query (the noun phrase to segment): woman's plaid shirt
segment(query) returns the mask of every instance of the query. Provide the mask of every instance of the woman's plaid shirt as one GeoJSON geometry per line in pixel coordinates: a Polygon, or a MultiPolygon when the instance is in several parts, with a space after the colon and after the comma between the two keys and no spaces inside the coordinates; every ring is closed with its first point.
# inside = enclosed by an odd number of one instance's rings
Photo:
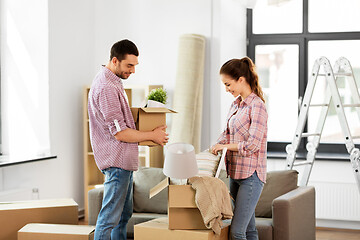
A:
{"type": "Polygon", "coordinates": [[[265,104],[255,93],[251,93],[247,98],[242,101],[240,95],[232,104],[227,119],[227,124],[225,129],[217,141],[218,144],[229,144],[238,143],[238,151],[228,151],[226,159],[226,167],[228,175],[233,179],[244,179],[250,177],[256,170],[260,180],[265,183],[266,179],[267,139],[267,122],[268,116],[265,104]]]}

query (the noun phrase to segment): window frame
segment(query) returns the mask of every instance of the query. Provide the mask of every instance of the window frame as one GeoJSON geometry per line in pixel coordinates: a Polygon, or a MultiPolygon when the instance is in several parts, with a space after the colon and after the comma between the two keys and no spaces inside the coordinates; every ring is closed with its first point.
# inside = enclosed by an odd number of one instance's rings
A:
{"type": "MultiPolygon", "coordinates": [[[[319,33],[313,32],[309,32],[308,26],[309,18],[308,0],[303,0],[303,21],[302,19],[303,29],[302,33],[257,34],[253,33],[253,9],[247,9],[247,56],[251,58],[256,64],[255,53],[255,48],[257,45],[296,44],[299,46],[299,76],[298,96],[303,98],[308,80],[308,47],[309,41],[340,40],[360,40],[360,32],[323,32],[319,33]]],[[[317,158],[321,155],[328,159],[331,158],[331,155],[338,154],[348,155],[345,144],[332,144],[320,143],[317,153],[317,158]]],[[[268,142],[268,153],[279,153],[277,154],[269,154],[275,156],[284,157],[286,152],[284,148],[292,142],[268,142]]],[[[302,138],[297,151],[299,156],[297,158],[306,158],[306,148],[307,138],[302,138]]],[[[307,130],[307,122],[304,129],[305,133],[307,130]]],[[[360,144],[356,144],[355,147],[359,148],[360,144]]],[[[335,158],[341,160],[340,156],[335,158]]],[[[294,133],[295,135],[295,129],[293,129],[294,133]]]]}

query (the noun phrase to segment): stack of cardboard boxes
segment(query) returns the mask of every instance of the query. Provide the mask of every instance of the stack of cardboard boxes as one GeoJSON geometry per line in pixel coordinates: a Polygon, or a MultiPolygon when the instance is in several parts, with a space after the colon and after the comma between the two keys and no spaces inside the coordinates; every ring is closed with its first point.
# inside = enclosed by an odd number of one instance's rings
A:
{"type": "MultiPolygon", "coordinates": [[[[151,221],[135,225],[134,230],[134,234],[135,240],[148,240],[152,239],[163,240],[167,239],[178,240],[188,239],[205,240],[227,240],[229,232],[229,223],[224,223],[220,235],[216,235],[211,229],[209,230],[205,225],[201,214],[195,202],[195,190],[189,185],[172,185],[169,178],[165,178],[163,181],[150,190],[150,198],[156,195],[164,189],[168,187],[168,217],[156,219],[151,221]]],[[[222,162],[219,163],[218,170],[221,168],[222,162]]],[[[216,177],[219,177],[219,171],[216,171],[216,177]]],[[[224,161],[225,154],[221,160],[224,161]]]]}
{"type": "Polygon", "coordinates": [[[228,240],[229,224],[224,224],[220,235],[216,235],[212,230],[207,229],[203,221],[200,211],[197,207],[195,201],[195,190],[189,185],[176,185],[170,184],[169,178],[166,178],[152,189],[150,192],[150,197],[154,196],[167,187],[168,187],[168,217],[156,219],[151,221],[135,225],[134,230],[134,240],[149,240],[153,239],[162,240],[172,239],[172,240],[194,239],[198,240],[202,239],[207,240],[228,240]]]}
{"type": "MultiPolygon", "coordinates": [[[[18,239],[22,240],[45,239],[55,239],[48,236],[51,232],[46,226],[48,225],[52,225],[52,231],[56,231],[60,238],[58,239],[69,239],[64,237],[64,236],[70,232],[74,234],[78,234],[77,236],[83,235],[87,236],[87,239],[91,239],[94,230],[94,226],[89,226],[84,233],[84,229],[77,225],[78,223],[78,205],[73,199],[53,199],[49,200],[42,200],[32,201],[16,202],[0,203],[0,224],[1,228],[0,235],[0,240],[14,240],[18,239]],[[35,227],[35,225],[29,225],[32,223],[44,223],[39,227],[35,227]],[[33,235],[39,234],[43,236],[42,238],[33,235]],[[62,229],[62,233],[57,230],[58,228],[62,229]],[[57,224],[66,224],[65,227],[57,224]]],[[[74,240],[79,240],[82,238],[70,238],[74,240]]]]}

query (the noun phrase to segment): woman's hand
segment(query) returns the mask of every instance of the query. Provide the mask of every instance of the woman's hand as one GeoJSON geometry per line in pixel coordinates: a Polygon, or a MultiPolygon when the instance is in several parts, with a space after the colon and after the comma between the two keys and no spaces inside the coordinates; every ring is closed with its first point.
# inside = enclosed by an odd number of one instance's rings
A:
{"type": "Polygon", "coordinates": [[[223,150],[226,146],[225,144],[218,144],[214,145],[211,149],[211,152],[216,155],[217,155],[218,152],[223,150]]]}
{"type": "Polygon", "coordinates": [[[212,147],[211,148],[211,152],[216,155],[219,151],[221,151],[226,147],[228,151],[239,151],[238,148],[238,144],[234,143],[235,144],[217,144],[212,147]]]}

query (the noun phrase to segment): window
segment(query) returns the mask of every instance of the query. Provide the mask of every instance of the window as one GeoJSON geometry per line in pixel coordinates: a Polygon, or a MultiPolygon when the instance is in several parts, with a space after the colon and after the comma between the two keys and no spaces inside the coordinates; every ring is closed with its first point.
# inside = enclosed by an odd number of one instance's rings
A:
{"type": "Polygon", "coordinates": [[[1,124],[2,152],[6,155],[14,157],[42,157],[50,154],[49,106],[49,89],[48,26],[48,8],[47,1],[43,0],[30,1],[22,0],[5,0],[0,2],[1,44],[1,124]]]}
{"type": "MultiPolygon", "coordinates": [[[[297,123],[299,107],[299,98],[304,96],[306,85],[315,60],[322,56],[327,57],[333,66],[338,57],[346,57],[351,63],[358,87],[360,86],[360,55],[356,53],[360,46],[360,16],[357,11],[360,7],[360,1],[356,0],[268,0],[259,1],[253,10],[247,10],[247,35],[248,39],[247,54],[256,64],[260,80],[265,96],[269,115],[268,124],[268,152],[285,152],[285,148],[293,139],[297,123]]],[[[341,129],[335,110],[331,106],[327,117],[318,150],[319,153],[347,153],[341,129]]],[[[355,108],[346,108],[345,113],[353,136],[360,136],[360,121],[355,108]]],[[[312,101],[322,101],[327,86],[324,78],[318,77],[312,101]]],[[[337,82],[342,100],[346,103],[352,103],[349,87],[346,79],[338,79],[337,82]]],[[[313,108],[309,110],[307,123],[304,131],[309,132],[316,127],[320,110],[313,108]]],[[[297,152],[306,152],[305,147],[308,139],[303,138],[297,152]]],[[[354,140],[355,144],[359,144],[360,140],[354,140]]]]}

